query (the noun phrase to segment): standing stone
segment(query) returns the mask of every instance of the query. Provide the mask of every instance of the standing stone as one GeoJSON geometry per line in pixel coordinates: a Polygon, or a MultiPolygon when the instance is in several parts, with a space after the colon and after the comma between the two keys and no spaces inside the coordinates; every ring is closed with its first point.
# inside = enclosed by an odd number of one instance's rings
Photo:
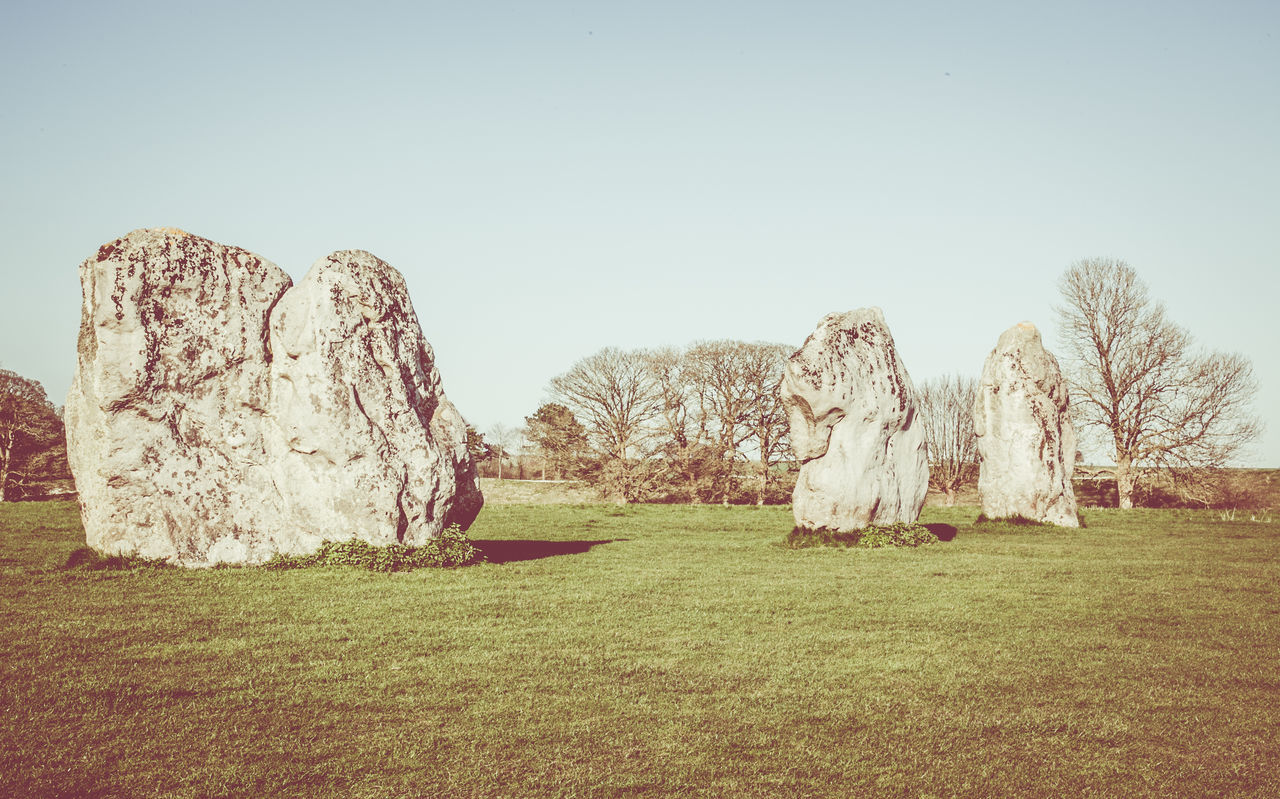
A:
{"type": "Polygon", "coordinates": [[[1006,329],[985,362],[973,415],[980,460],[979,488],[984,514],[991,518],[1021,517],[1068,527],[1078,527],[1077,507],[1071,484],[1077,441],[1070,422],[1068,390],[1055,357],[1044,349],[1038,329],[1027,321],[1006,329]]]}
{"type": "Polygon", "coordinates": [[[346,537],[349,531],[365,531],[358,536],[378,546],[399,542],[415,546],[433,538],[449,523],[471,524],[482,504],[474,467],[466,449],[465,421],[444,395],[430,346],[423,338],[402,276],[386,263],[364,251],[342,251],[316,262],[302,281],[288,291],[272,311],[270,323],[272,435],[268,436],[267,458],[291,519],[318,542],[346,537]]]}
{"type": "Polygon", "coordinates": [[[263,432],[269,393],[269,368],[264,352],[269,310],[292,282],[277,266],[247,251],[167,229],[140,230],[106,245],[79,267],[83,298],[77,370],[64,408],[69,456],[89,545],[103,552],[198,563],[220,559],[265,560],[282,530],[261,523],[279,515],[282,503],[263,460],[263,432]]]}
{"type": "Polygon", "coordinates": [[[482,502],[465,442],[465,424],[442,392],[430,349],[422,338],[400,275],[367,253],[340,253],[324,261],[295,289],[282,269],[251,253],[171,229],[139,230],[105,246],[80,266],[83,299],[77,370],[65,405],[68,451],[89,546],[109,554],[134,554],[189,565],[263,562],[275,553],[300,554],[312,551],[325,539],[357,538],[374,543],[421,543],[454,521],[468,526],[482,502]]]}
{"type": "Polygon", "coordinates": [[[916,392],[897,356],[893,340],[879,308],[865,308],[842,314],[828,314],[789,361],[782,383],[782,396],[788,415],[792,447],[802,465],[793,497],[793,511],[798,528],[849,533],[873,525],[917,521],[928,487],[928,462],[923,426],[917,422],[916,392]]]}

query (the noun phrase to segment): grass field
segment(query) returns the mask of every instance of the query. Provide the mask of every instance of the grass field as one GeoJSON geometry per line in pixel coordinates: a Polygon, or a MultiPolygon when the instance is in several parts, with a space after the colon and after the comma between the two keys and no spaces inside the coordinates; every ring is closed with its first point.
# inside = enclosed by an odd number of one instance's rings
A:
{"type": "Polygon", "coordinates": [[[91,572],[63,569],[67,555],[84,541],[73,504],[0,505],[0,795],[17,797],[270,796],[933,796],[1280,796],[1280,525],[1185,511],[1088,511],[1085,531],[971,527],[976,508],[928,508],[923,519],[954,540],[912,550],[786,550],[777,545],[792,527],[788,508],[492,505],[472,529],[493,562],[458,570],[381,574],[346,569],[91,572]]]}

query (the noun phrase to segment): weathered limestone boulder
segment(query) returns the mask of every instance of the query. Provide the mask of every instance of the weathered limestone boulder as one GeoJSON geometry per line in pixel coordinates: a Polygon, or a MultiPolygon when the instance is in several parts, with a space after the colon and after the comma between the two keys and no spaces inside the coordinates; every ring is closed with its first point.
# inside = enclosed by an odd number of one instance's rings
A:
{"type": "Polygon", "coordinates": [[[431,348],[422,335],[403,278],[395,269],[365,251],[344,251],[320,260],[275,306],[270,318],[271,396],[269,414],[274,423],[267,438],[268,461],[290,519],[318,542],[360,531],[359,537],[379,545],[399,542],[416,545],[435,537],[450,521],[469,525],[482,505],[473,464],[466,449],[465,421],[444,395],[431,348]]]}
{"type": "Polygon", "coordinates": [[[465,450],[465,424],[441,391],[430,348],[423,340],[400,275],[368,253],[339,253],[321,261],[297,288],[282,270],[257,255],[174,230],[138,230],[103,247],[80,267],[83,297],[78,364],[66,405],[68,451],[89,546],[110,554],[136,554],[191,565],[262,562],[277,552],[299,554],[313,550],[324,539],[356,537],[377,544],[423,542],[454,521],[468,526],[482,505],[474,467],[465,450]]]}
{"type": "Polygon", "coordinates": [[[143,230],[106,245],[79,267],[83,294],[78,367],[64,408],[69,460],[76,482],[88,543],[98,550],[199,563],[220,560],[266,559],[282,529],[261,524],[280,515],[281,501],[263,457],[265,413],[269,396],[269,365],[264,353],[269,309],[290,286],[290,278],[274,265],[247,251],[167,230],[143,230]]]}
{"type": "Polygon", "coordinates": [[[927,491],[929,471],[923,425],[918,422],[915,390],[896,353],[893,340],[879,307],[827,315],[788,363],[781,389],[788,414],[792,447],[802,465],[792,501],[797,527],[850,533],[872,524],[881,525],[917,521],[927,491]]]}
{"type": "Polygon", "coordinates": [[[991,518],[1021,517],[1068,527],[1078,527],[1077,507],[1071,483],[1077,442],[1069,417],[1068,390],[1055,357],[1043,347],[1039,330],[1027,321],[1006,330],[985,362],[973,414],[980,461],[979,490],[985,515],[991,518]]]}

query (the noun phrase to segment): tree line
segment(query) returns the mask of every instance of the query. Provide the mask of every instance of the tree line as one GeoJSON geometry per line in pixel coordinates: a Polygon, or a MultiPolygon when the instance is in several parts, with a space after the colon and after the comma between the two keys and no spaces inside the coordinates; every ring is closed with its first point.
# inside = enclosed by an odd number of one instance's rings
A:
{"type": "MultiPolygon", "coordinates": [[[[785,483],[791,457],[779,386],[791,346],[773,343],[721,340],[698,342],[687,347],[629,350],[606,348],[577,362],[566,372],[551,379],[547,390],[551,399],[526,418],[521,433],[556,476],[589,481],[618,502],[662,500],[695,503],[765,502],[783,500],[778,484],[785,483]]],[[[490,444],[500,452],[511,452],[499,439],[510,438],[513,429],[499,426],[490,430],[490,444]]]]}
{"type": "MultiPolygon", "coordinates": [[[[581,360],[549,383],[551,399],[525,418],[523,427],[496,424],[484,435],[469,427],[469,447],[487,477],[536,477],[585,481],[619,502],[789,503],[799,465],[792,454],[780,388],[791,345],[723,340],[676,348],[625,350],[610,347],[581,360]]],[[[930,460],[930,485],[954,505],[959,491],[977,481],[978,467],[972,412],[977,393],[976,379],[950,374],[917,385],[919,419],[924,425],[930,460]]]]}
{"type": "MultiPolygon", "coordinates": [[[[618,501],[753,502],[788,501],[795,470],[779,386],[791,345],[726,341],[699,342],[688,347],[641,350],[603,349],[549,381],[550,400],[525,419],[524,429],[496,426],[497,446],[475,451],[479,458],[497,456],[498,468],[516,440],[528,441],[543,465],[559,477],[585,480],[618,501]]],[[[1078,434],[1112,456],[1115,466],[1090,468],[1085,475],[1114,479],[1116,504],[1125,509],[1170,481],[1187,503],[1208,505],[1218,501],[1216,475],[1258,437],[1263,428],[1250,409],[1258,387],[1244,356],[1195,350],[1189,332],[1172,322],[1133,269],[1121,260],[1094,258],[1072,263],[1059,282],[1062,304],[1056,307],[1063,370],[1070,387],[1072,418],[1078,434]]],[[[930,485],[953,504],[962,488],[976,483],[979,467],[972,415],[978,387],[976,378],[955,374],[917,383],[918,409],[929,450],[930,485]]]]}

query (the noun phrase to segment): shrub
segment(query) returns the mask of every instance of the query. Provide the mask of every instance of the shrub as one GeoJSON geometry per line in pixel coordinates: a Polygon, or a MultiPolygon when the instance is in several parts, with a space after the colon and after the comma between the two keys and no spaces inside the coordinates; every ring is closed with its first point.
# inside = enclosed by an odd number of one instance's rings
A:
{"type": "Polygon", "coordinates": [[[420,568],[449,568],[467,565],[482,560],[482,554],[455,523],[444,530],[438,538],[416,547],[397,544],[379,547],[355,538],[339,541],[326,541],[312,554],[296,556],[277,554],[263,565],[272,569],[291,569],[324,566],[355,566],[378,572],[409,571],[420,568]]]}
{"type": "Polygon", "coordinates": [[[849,532],[838,532],[824,529],[816,530],[797,527],[789,535],[786,541],[787,548],[796,549],[820,546],[870,548],[895,547],[915,547],[938,542],[938,537],[922,524],[900,522],[886,526],[871,525],[861,530],[849,532]]]}

